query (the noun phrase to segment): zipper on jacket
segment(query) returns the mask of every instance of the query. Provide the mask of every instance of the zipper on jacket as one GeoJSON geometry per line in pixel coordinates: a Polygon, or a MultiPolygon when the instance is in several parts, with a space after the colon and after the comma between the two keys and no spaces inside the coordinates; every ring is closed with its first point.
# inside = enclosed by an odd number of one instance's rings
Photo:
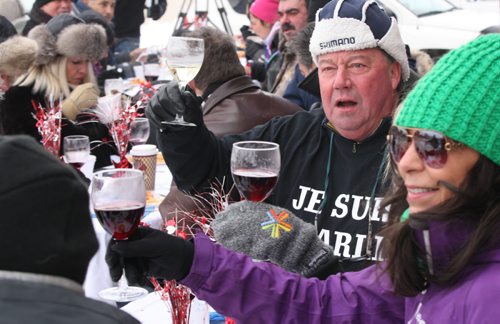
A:
{"type": "Polygon", "coordinates": [[[353,154],[357,153],[357,144],[358,144],[357,142],[353,142],[352,152],[353,154]]]}

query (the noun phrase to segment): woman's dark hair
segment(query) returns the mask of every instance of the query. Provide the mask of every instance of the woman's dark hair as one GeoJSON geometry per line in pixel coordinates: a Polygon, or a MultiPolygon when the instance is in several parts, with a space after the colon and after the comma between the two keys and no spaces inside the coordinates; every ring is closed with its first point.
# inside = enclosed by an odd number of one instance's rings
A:
{"type": "Polygon", "coordinates": [[[478,161],[469,172],[461,186],[456,188],[447,183],[440,183],[456,193],[452,198],[423,212],[412,214],[411,218],[419,220],[437,220],[451,222],[460,221],[470,223],[473,227],[471,235],[459,253],[454,255],[444,270],[431,275],[425,265],[425,252],[420,249],[415,238],[414,231],[410,226],[408,221],[401,222],[400,218],[404,210],[408,208],[406,200],[407,191],[400,176],[396,174],[396,168],[392,166],[392,183],[388,193],[381,204],[382,209],[390,205],[389,222],[387,226],[381,233],[384,237],[382,251],[382,256],[387,262],[387,271],[391,279],[396,293],[405,296],[414,296],[421,292],[430,283],[452,284],[459,279],[459,275],[478,253],[489,249],[500,240],[500,166],[481,155],[478,161]]]}

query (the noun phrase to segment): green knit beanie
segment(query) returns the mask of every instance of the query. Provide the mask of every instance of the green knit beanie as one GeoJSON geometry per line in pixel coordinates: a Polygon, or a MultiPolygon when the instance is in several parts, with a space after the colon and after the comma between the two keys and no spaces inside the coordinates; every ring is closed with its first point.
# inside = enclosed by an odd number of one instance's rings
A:
{"type": "Polygon", "coordinates": [[[408,95],[396,120],[397,126],[437,130],[452,139],[465,144],[487,157],[497,164],[500,164],[500,34],[490,34],[478,38],[442,57],[429,73],[425,75],[408,95]]]}

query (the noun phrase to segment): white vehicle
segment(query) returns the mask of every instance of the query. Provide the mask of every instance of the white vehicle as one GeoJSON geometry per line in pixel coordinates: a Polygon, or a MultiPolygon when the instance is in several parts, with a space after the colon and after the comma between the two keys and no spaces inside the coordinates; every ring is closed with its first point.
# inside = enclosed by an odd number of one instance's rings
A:
{"type": "Polygon", "coordinates": [[[423,50],[430,54],[433,58],[438,58],[446,52],[459,46],[483,34],[494,32],[500,32],[500,0],[487,1],[491,3],[496,3],[496,11],[488,12],[480,12],[466,8],[460,8],[446,0],[376,0],[383,9],[390,15],[395,17],[398,21],[400,31],[404,41],[413,49],[418,50],[423,50]]]}

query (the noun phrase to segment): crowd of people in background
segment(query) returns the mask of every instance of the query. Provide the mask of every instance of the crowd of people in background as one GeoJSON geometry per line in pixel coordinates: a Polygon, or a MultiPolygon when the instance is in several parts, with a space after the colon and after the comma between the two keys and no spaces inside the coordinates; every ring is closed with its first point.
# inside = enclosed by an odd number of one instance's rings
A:
{"type": "MultiPolygon", "coordinates": [[[[211,26],[174,31],[178,36],[204,39],[204,59],[198,74],[182,89],[175,80],[156,81],[157,91],[144,108],[155,140],[173,177],[170,191],[158,206],[164,223],[193,214],[204,214],[215,202],[211,193],[216,182],[226,194],[229,205],[223,212],[212,211],[216,243],[201,233],[185,240],[158,229],[138,228],[128,241],[110,241],[106,258],[113,281],[118,281],[125,266],[128,281],[144,285],[149,276],[181,282],[220,313],[243,323],[401,323],[494,322],[500,313],[494,302],[500,297],[500,239],[500,33],[484,34],[435,61],[426,52],[413,49],[401,35],[397,20],[386,13],[375,1],[357,0],[245,0],[248,24],[239,29],[244,43],[236,45],[234,36],[211,26]],[[230,167],[232,144],[247,140],[279,143],[282,162],[279,177],[271,195],[262,203],[246,202],[234,188],[230,167]],[[284,210],[293,226],[278,239],[266,237],[259,228],[271,209],[284,210]],[[190,127],[168,124],[179,111],[196,126],[190,127]],[[243,51],[247,65],[240,63],[243,51]]],[[[89,214],[88,187],[79,174],[42,150],[33,105],[47,107],[57,99],[62,107],[61,136],[88,135],[96,159],[95,170],[112,165],[112,156],[118,154],[107,126],[97,117],[96,108],[106,79],[135,77],[122,69],[141,60],[159,60],[139,44],[145,15],[157,21],[167,12],[167,0],[35,0],[27,22],[19,32],[8,18],[0,16],[0,207],[12,213],[0,217],[1,241],[6,248],[0,255],[0,307],[15,302],[16,307],[0,315],[0,320],[55,322],[69,318],[76,322],[135,323],[133,318],[108,305],[85,298],[81,287],[89,261],[97,248],[89,214]],[[49,229],[38,236],[41,227],[49,229]]]]}

